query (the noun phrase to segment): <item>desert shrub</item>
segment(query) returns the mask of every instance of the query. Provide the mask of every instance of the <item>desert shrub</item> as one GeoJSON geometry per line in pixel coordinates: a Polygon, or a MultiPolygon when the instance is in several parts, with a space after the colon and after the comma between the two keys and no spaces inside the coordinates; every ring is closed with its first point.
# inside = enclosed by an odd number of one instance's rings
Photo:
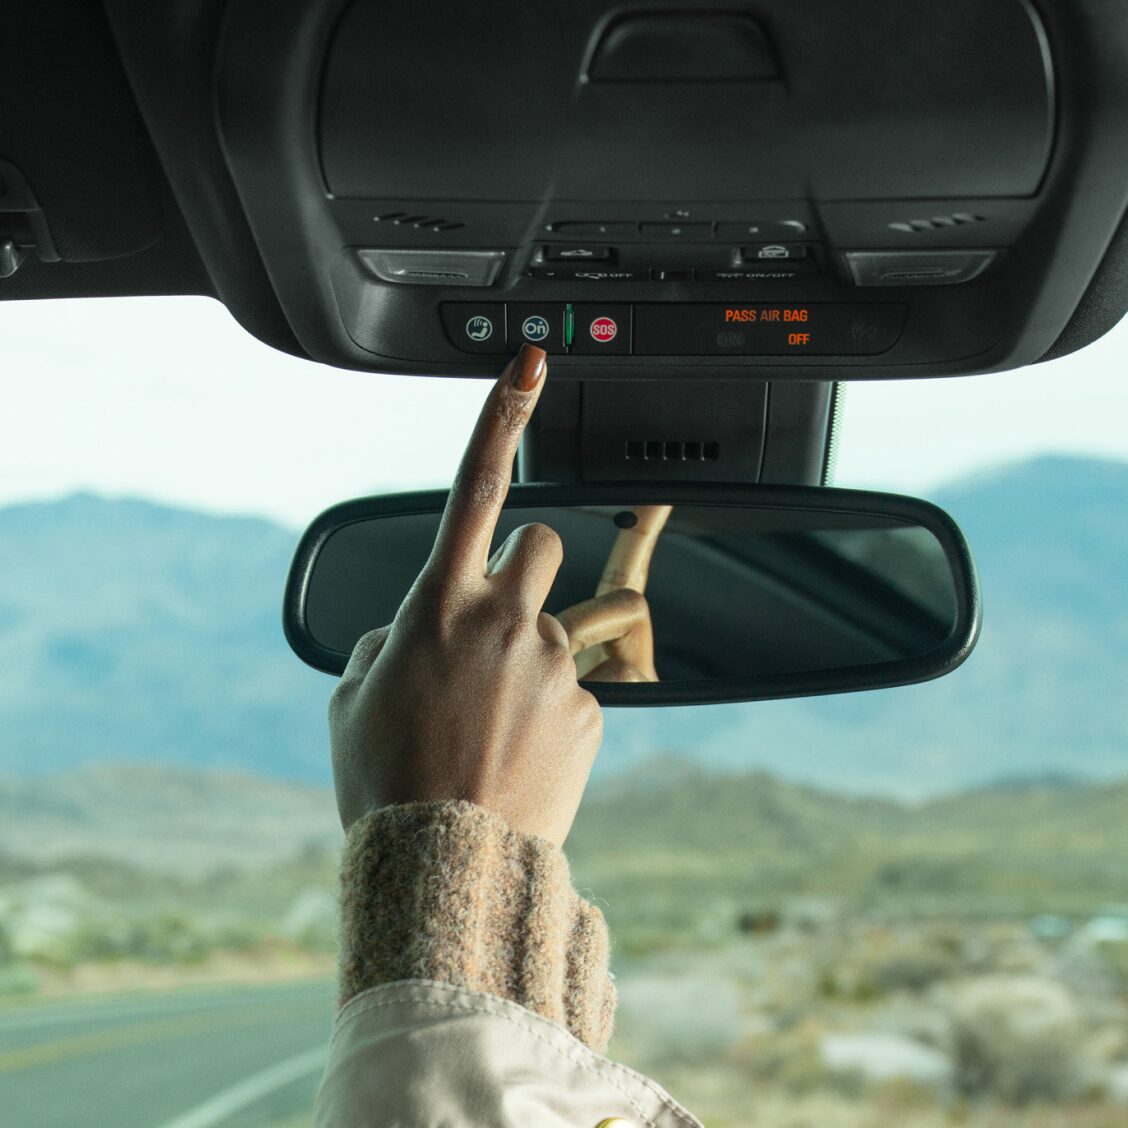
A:
{"type": "Polygon", "coordinates": [[[950,955],[924,947],[893,952],[884,958],[875,961],[868,967],[868,976],[879,994],[898,991],[921,992],[940,980],[951,976],[955,970],[955,962],[950,955]]]}
{"type": "Polygon", "coordinates": [[[778,910],[772,909],[750,909],[742,912],[737,916],[736,925],[738,932],[756,935],[768,935],[778,932],[781,924],[781,916],[778,910]]]}
{"type": "Polygon", "coordinates": [[[707,1061],[723,1053],[739,1042],[743,1032],[739,990],[735,983],[725,980],[688,977],[622,976],[617,980],[618,995],[617,1036],[629,1044],[637,1058],[654,1063],[707,1061]]]}
{"type": "Polygon", "coordinates": [[[1128,941],[1106,941],[1097,945],[1097,950],[1105,966],[1112,972],[1121,988],[1128,987],[1128,941]]]}
{"type": "Polygon", "coordinates": [[[995,1097],[1021,1105],[1034,1101],[1063,1101],[1077,1094],[1081,1085],[1082,1071],[1080,1067],[1081,1031],[1073,998],[1065,988],[1052,981],[1028,977],[992,977],[971,981],[954,995],[952,1010],[952,1048],[957,1089],[969,1097],[995,1097]]]}
{"type": "Polygon", "coordinates": [[[122,959],[136,959],[153,963],[194,963],[205,958],[212,945],[192,920],[185,915],[173,912],[164,912],[137,920],[107,919],[87,919],[68,936],[60,962],[67,965],[122,959]]]}
{"type": "Polygon", "coordinates": [[[853,1075],[834,1076],[826,1068],[820,1048],[821,1031],[816,1025],[805,1023],[785,1032],[747,1039],[733,1054],[733,1062],[749,1080],[750,1085],[756,1090],[766,1087],[784,1090],[795,1097],[824,1090],[828,1085],[853,1092],[862,1082],[853,1075]]]}

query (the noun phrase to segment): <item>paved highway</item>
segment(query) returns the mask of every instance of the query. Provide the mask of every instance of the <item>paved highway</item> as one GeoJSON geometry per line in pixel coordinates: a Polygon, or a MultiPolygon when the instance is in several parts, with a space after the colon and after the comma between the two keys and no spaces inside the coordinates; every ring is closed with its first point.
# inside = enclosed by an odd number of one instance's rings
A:
{"type": "Polygon", "coordinates": [[[326,982],[184,991],[172,994],[66,1001],[0,1011],[0,1123],[9,1128],[263,1128],[269,1125],[297,1128],[307,1123],[324,1062],[333,1011],[333,983],[326,982]]]}

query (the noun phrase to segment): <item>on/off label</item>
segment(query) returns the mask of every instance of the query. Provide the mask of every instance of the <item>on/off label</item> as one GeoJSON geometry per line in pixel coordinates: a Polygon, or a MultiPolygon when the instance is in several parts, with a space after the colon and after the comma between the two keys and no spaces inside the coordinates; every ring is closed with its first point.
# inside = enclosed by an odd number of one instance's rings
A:
{"type": "Polygon", "coordinates": [[[616,321],[610,317],[602,316],[594,319],[590,325],[590,334],[593,340],[599,343],[608,343],[614,340],[617,335],[618,329],[616,321]]]}

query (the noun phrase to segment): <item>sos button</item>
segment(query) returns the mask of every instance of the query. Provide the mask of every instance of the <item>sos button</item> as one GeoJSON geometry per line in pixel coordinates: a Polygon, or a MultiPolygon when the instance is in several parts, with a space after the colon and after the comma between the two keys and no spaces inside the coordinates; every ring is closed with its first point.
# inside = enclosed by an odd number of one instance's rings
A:
{"type": "Polygon", "coordinates": [[[576,304],[575,308],[575,330],[572,348],[573,354],[592,355],[625,355],[631,353],[631,304],[576,304]]]}

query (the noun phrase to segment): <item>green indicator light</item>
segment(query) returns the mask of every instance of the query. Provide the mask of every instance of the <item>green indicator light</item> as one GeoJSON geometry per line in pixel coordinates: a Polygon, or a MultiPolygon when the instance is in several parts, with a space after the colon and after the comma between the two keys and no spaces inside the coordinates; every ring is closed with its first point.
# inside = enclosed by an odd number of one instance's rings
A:
{"type": "Polygon", "coordinates": [[[574,315],[572,303],[567,303],[565,308],[564,325],[564,342],[565,346],[570,348],[573,342],[574,334],[574,315]]]}

